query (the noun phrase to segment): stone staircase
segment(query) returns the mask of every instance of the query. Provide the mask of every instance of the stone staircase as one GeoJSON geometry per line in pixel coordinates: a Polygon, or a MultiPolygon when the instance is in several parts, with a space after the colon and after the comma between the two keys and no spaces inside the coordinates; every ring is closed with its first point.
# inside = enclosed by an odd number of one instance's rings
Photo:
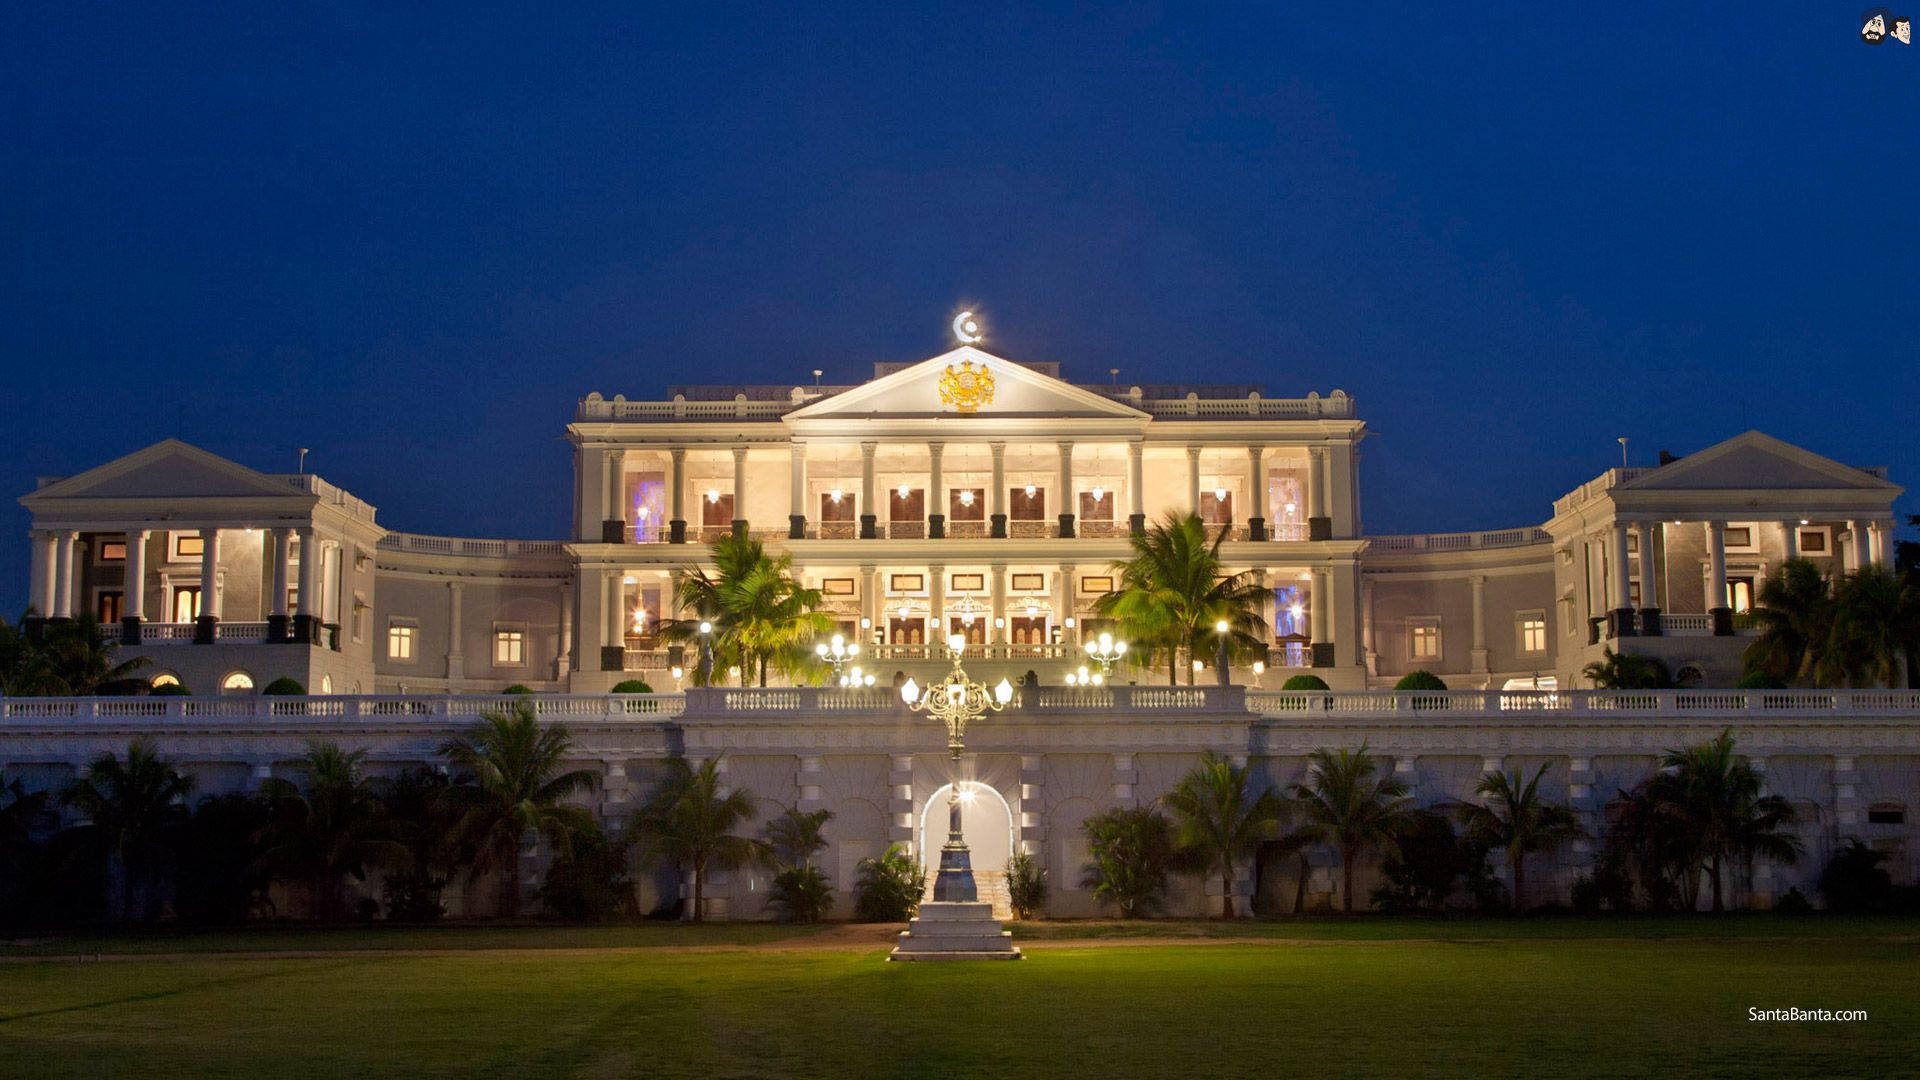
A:
{"type": "MultiPolygon", "coordinates": [[[[974,869],[973,876],[979,901],[990,904],[992,917],[1003,922],[1013,919],[1009,890],[1004,871],[974,869]]],[[[933,899],[934,879],[930,874],[922,902],[928,902],[933,899]]]]}

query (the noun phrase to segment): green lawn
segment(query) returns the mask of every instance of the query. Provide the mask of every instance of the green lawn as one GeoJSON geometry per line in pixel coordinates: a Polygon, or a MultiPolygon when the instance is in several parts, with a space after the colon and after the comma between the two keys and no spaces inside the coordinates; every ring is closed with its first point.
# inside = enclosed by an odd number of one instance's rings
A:
{"type": "MultiPolygon", "coordinates": [[[[552,1076],[1341,1076],[1886,1076],[1907,1074],[1920,1050],[1920,944],[1912,923],[1734,919],[1639,923],[1339,921],[1239,925],[1274,942],[1173,945],[1050,943],[1044,935],[1091,937],[1096,925],[1031,926],[1029,959],[1017,964],[887,965],[882,947],[747,941],[772,929],[643,927],[600,930],[445,930],[384,935],[388,947],[462,949],[423,956],[366,953],[378,931],[277,935],[309,950],[330,939],[346,946],[335,955],[297,960],[231,953],[186,959],[105,961],[33,960],[0,963],[0,1074],[42,1077],[477,1075],[552,1076]],[[1867,1009],[1865,1023],[1750,1023],[1748,1006],[1867,1009]],[[645,947],[685,943],[728,946],[711,952],[645,947]],[[637,946],[602,952],[549,952],[597,944],[637,946]]],[[[1153,924],[1165,934],[1196,924],[1153,924]]]]}

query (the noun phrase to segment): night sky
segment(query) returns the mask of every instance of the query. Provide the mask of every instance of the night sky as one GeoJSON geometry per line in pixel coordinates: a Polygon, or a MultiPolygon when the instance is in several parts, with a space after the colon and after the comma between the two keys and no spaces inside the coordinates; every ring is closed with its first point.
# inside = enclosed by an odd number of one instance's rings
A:
{"type": "Polygon", "coordinates": [[[1619,434],[1641,464],[1755,427],[1850,463],[1891,465],[1895,481],[1920,487],[1916,359],[1920,46],[1862,44],[1852,4],[1493,6],[1312,5],[1192,15],[1173,5],[1043,12],[972,4],[933,14],[895,3],[856,13],[621,5],[539,20],[472,1],[422,13],[359,4],[192,6],[14,5],[0,34],[0,348],[11,449],[0,463],[0,610],[11,618],[27,600],[28,515],[11,500],[41,475],[69,475],[172,434],[267,472],[292,472],[302,445],[314,470],[374,503],[389,529],[482,536],[561,537],[572,483],[563,427],[585,392],[656,397],[670,381],[858,381],[876,360],[916,360],[943,350],[956,303],[977,304],[990,322],[987,349],[1017,359],[1058,362],[1079,381],[1249,381],[1280,397],[1347,389],[1373,430],[1363,456],[1365,526],[1371,534],[1503,527],[1544,521],[1553,498],[1619,460],[1619,434]]]}

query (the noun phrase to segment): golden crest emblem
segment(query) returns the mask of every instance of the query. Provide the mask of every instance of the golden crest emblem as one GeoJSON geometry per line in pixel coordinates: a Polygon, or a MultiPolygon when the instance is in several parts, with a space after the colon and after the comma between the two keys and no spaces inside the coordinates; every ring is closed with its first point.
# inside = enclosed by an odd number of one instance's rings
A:
{"type": "Polygon", "coordinates": [[[976,369],[971,360],[963,360],[958,370],[952,365],[947,366],[938,384],[941,403],[953,406],[959,413],[970,414],[993,400],[995,386],[993,378],[984,363],[976,369]]]}

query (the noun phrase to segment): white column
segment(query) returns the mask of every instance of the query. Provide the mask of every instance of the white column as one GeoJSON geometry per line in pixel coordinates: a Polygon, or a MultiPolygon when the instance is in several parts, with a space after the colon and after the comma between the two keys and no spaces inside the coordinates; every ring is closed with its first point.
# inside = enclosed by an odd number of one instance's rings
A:
{"type": "MultiPolygon", "coordinates": [[[[874,565],[865,565],[860,568],[862,576],[862,596],[864,616],[871,625],[871,630],[884,633],[882,622],[882,611],[879,569],[874,565]]],[[[870,637],[868,642],[863,642],[863,647],[872,642],[870,637]]]]}
{"type": "Polygon", "coordinates": [[[145,530],[126,532],[125,541],[127,553],[123,578],[123,617],[144,620],[144,586],[146,574],[146,548],[151,534],[145,530]]]}
{"type": "Polygon", "coordinates": [[[44,532],[37,537],[36,551],[37,559],[33,606],[40,617],[44,618],[52,615],[57,604],[58,586],[58,535],[53,532],[44,532]]]}
{"type": "Polygon", "coordinates": [[[991,488],[989,492],[990,511],[990,525],[997,522],[1000,529],[1000,535],[1004,536],[1007,510],[1007,488],[1005,472],[1005,454],[1006,444],[1002,442],[989,443],[991,458],[991,488]]]}
{"type": "Polygon", "coordinates": [[[807,445],[801,442],[794,442],[789,445],[790,463],[790,488],[789,539],[802,539],[806,536],[807,500],[807,445]]]}
{"type": "MultiPolygon", "coordinates": [[[[929,646],[937,648],[946,638],[945,600],[946,567],[940,563],[927,566],[928,575],[930,627],[927,639],[929,646]]],[[[941,655],[936,651],[928,655],[941,655]]]]}
{"type": "Polygon", "coordinates": [[[625,524],[630,522],[631,508],[625,505],[624,493],[625,451],[616,449],[605,451],[605,489],[603,520],[618,520],[625,524]]]}
{"type": "Polygon", "coordinates": [[[1662,529],[1661,523],[1657,521],[1642,521],[1639,527],[1641,595],[1641,607],[1643,611],[1649,609],[1658,610],[1661,606],[1659,590],[1658,561],[1656,557],[1656,550],[1662,529]]]}
{"type": "Polygon", "coordinates": [[[746,474],[746,464],[748,448],[744,446],[737,446],[732,449],[734,464],[733,477],[733,504],[734,522],[738,525],[744,525],[747,521],[745,501],[747,493],[746,474]]]}
{"type": "Polygon", "coordinates": [[[1256,517],[1261,518],[1264,524],[1267,517],[1263,471],[1264,446],[1257,444],[1248,447],[1249,461],[1248,504],[1244,514],[1249,520],[1256,517]]]}
{"type": "Polygon", "coordinates": [[[665,454],[673,463],[666,473],[666,501],[668,505],[668,524],[683,533],[687,524],[687,447],[677,446],[665,454]]]}
{"type": "MultiPolygon", "coordinates": [[[[1060,565],[1057,570],[1058,598],[1055,621],[1060,628],[1060,641],[1063,646],[1069,646],[1077,639],[1078,633],[1077,617],[1073,628],[1068,628],[1066,619],[1075,618],[1075,576],[1077,567],[1073,565],[1060,565]]],[[[1069,659],[1074,659],[1075,653],[1070,648],[1064,655],[1069,659]]]]}
{"type": "Polygon", "coordinates": [[[1800,558],[1798,542],[1798,528],[1797,519],[1781,521],[1783,557],[1784,561],[1791,561],[1800,558]]]}
{"type": "Polygon", "coordinates": [[[1187,505],[1190,513],[1197,516],[1201,511],[1200,476],[1200,463],[1202,447],[1189,444],[1186,448],[1188,459],[1188,492],[1187,505]]]}
{"type": "Polygon", "coordinates": [[[859,512],[861,516],[861,538],[873,538],[878,532],[869,532],[869,522],[877,526],[878,518],[877,510],[876,465],[877,442],[862,442],[860,446],[862,457],[862,491],[859,512]]]}
{"type": "Polygon", "coordinates": [[[1865,520],[1854,520],[1849,522],[1850,537],[1845,565],[1847,570],[1851,571],[1859,569],[1869,564],[1870,548],[1865,520]]]}
{"type": "Polygon", "coordinates": [[[1373,673],[1377,652],[1374,613],[1374,583],[1369,579],[1363,578],[1361,609],[1363,646],[1370,674],[1373,673]]]}
{"type": "Polygon", "coordinates": [[[991,614],[992,622],[989,640],[996,644],[1004,644],[1007,640],[1007,632],[1005,624],[1006,612],[1006,577],[1007,569],[1004,564],[996,563],[990,567],[991,585],[991,614]]]}
{"type": "Polygon", "coordinates": [[[1472,604],[1471,609],[1471,669],[1476,672],[1486,672],[1488,668],[1488,654],[1485,631],[1485,592],[1486,576],[1475,575],[1470,578],[1472,604]]]}
{"type": "Polygon", "coordinates": [[[1316,568],[1311,573],[1309,600],[1309,633],[1313,644],[1324,642],[1329,637],[1331,591],[1328,584],[1328,576],[1325,570],[1316,568]]]}
{"type": "Polygon", "coordinates": [[[62,618],[69,618],[73,616],[74,570],[74,560],[77,532],[73,530],[61,530],[56,537],[56,552],[52,616],[62,618]]]}
{"type": "Polygon", "coordinates": [[[1072,457],[1074,443],[1070,441],[1062,441],[1057,444],[1059,456],[1058,479],[1060,506],[1057,515],[1067,527],[1062,530],[1063,535],[1071,535],[1071,521],[1077,517],[1077,500],[1074,488],[1072,457]]]}
{"type": "Polygon", "coordinates": [[[928,515],[938,515],[944,519],[948,509],[948,499],[945,483],[943,465],[943,456],[944,444],[940,442],[929,442],[927,446],[929,457],[928,515]]]}
{"type": "Polygon", "coordinates": [[[1326,497],[1327,493],[1323,477],[1325,472],[1326,452],[1324,447],[1316,445],[1309,447],[1309,467],[1307,471],[1307,515],[1309,519],[1327,517],[1326,497]]]}
{"type": "Polygon", "coordinates": [[[446,660],[446,676],[450,681],[464,678],[462,610],[462,589],[460,581],[450,581],[448,585],[448,644],[446,660]]]}
{"type": "Polygon", "coordinates": [[[1632,606],[1629,573],[1627,523],[1616,520],[1611,529],[1611,551],[1610,568],[1613,578],[1613,609],[1618,610],[1628,609],[1632,606]]]}
{"type": "Polygon", "coordinates": [[[1144,517],[1144,444],[1137,441],[1128,444],[1129,467],[1128,480],[1131,521],[1142,521],[1144,517]]]}
{"type": "Polygon", "coordinates": [[[320,559],[315,531],[311,526],[298,529],[300,545],[300,562],[298,571],[297,608],[299,616],[310,625],[318,620],[320,612],[317,578],[318,566],[320,559]]]}
{"type": "Polygon", "coordinates": [[[287,614],[287,596],[289,580],[289,531],[284,528],[275,528],[267,530],[269,557],[272,562],[271,593],[267,610],[270,616],[283,617],[287,614]]]}
{"type": "Polygon", "coordinates": [[[1873,526],[1875,538],[1874,555],[1875,565],[1884,568],[1891,568],[1895,549],[1893,522],[1887,522],[1875,522],[1873,526]]]}
{"type": "Polygon", "coordinates": [[[1723,523],[1718,521],[1706,522],[1709,563],[1707,579],[1705,585],[1705,601],[1708,612],[1728,608],[1726,583],[1724,528],[1723,523]]]}
{"type": "Polygon", "coordinates": [[[220,619],[222,611],[218,574],[218,556],[220,541],[220,531],[213,528],[204,528],[200,530],[203,540],[203,551],[201,563],[201,615],[220,619]]]}

